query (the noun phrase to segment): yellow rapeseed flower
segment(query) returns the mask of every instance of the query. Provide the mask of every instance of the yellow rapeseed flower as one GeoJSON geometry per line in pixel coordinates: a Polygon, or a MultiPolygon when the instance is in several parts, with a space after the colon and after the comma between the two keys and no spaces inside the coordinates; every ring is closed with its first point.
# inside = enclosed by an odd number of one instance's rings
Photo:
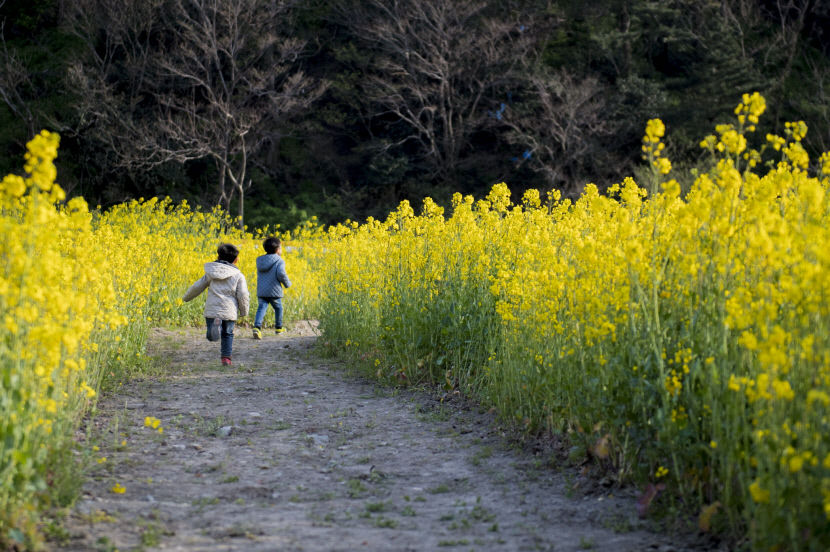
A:
{"type": "Polygon", "coordinates": [[[763,504],[770,502],[770,492],[762,488],[760,484],[760,481],[756,479],[750,484],[749,489],[752,499],[757,503],[763,504]]]}

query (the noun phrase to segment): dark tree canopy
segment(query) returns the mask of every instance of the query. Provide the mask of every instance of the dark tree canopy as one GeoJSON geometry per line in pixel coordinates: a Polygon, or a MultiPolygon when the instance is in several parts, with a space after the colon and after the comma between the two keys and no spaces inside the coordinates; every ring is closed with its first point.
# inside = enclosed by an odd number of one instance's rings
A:
{"type": "Polygon", "coordinates": [[[660,116],[666,123],[671,157],[679,172],[699,160],[699,142],[717,123],[728,119],[741,94],[758,90],[770,106],[763,123],[770,132],[780,132],[785,121],[803,119],[810,128],[805,144],[814,155],[830,147],[830,6],[817,0],[605,0],[587,3],[575,0],[311,0],[306,2],[251,0],[0,0],[0,138],[7,152],[0,170],[16,171],[25,142],[42,127],[59,131],[63,137],[58,169],[65,188],[103,206],[135,197],[168,196],[209,206],[220,202],[234,215],[244,212],[246,224],[289,227],[314,214],[326,222],[384,215],[403,198],[417,203],[427,194],[444,204],[455,190],[480,196],[496,182],[505,181],[516,194],[530,187],[576,195],[588,181],[604,188],[639,170],[639,140],[647,119],[660,116]]]}

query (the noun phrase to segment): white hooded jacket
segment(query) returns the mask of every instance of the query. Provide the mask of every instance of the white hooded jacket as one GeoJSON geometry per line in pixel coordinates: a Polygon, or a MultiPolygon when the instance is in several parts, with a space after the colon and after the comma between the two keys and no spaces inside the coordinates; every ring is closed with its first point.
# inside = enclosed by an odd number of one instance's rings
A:
{"type": "Polygon", "coordinates": [[[215,261],[204,264],[205,275],[197,281],[188,289],[183,298],[185,302],[192,300],[208,288],[208,294],[205,305],[204,314],[205,318],[217,318],[223,320],[235,320],[248,314],[250,298],[245,277],[237,267],[224,261],[215,261]]]}

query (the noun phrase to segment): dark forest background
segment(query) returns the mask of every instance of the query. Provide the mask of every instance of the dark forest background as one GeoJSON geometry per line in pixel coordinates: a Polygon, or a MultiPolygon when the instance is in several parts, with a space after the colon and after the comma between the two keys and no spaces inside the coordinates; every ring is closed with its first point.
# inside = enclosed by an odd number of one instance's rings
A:
{"type": "Polygon", "coordinates": [[[660,116],[666,124],[673,175],[682,181],[703,154],[698,142],[719,122],[728,122],[743,92],[760,91],[768,101],[760,132],[781,132],[786,120],[804,120],[810,129],[804,144],[812,154],[830,149],[830,3],[826,0],[333,0],[0,0],[0,172],[19,172],[26,142],[43,127],[60,133],[59,182],[70,193],[104,207],[137,197],[167,196],[205,206],[220,204],[251,226],[276,225],[289,228],[315,214],[324,223],[384,216],[404,198],[417,204],[426,195],[445,205],[454,191],[482,196],[494,183],[506,181],[516,195],[528,188],[559,189],[574,197],[588,181],[603,188],[641,170],[640,141],[647,119],[660,116]]]}

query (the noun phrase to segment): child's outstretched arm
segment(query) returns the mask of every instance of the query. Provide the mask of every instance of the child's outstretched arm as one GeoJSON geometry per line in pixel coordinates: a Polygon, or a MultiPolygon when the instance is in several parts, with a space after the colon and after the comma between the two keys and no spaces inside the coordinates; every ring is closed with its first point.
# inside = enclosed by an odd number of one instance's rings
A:
{"type": "Polygon", "coordinates": [[[209,282],[206,276],[203,276],[193,284],[186,292],[183,297],[183,301],[186,302],[190,301],[194,299],[204,291],[209,286],[209,282]]]}
{"type": "Polygon", "coordinates": [[[235,292],[237,302],[239,318],[244,318],[248,314],[250,302],[250,296],[247,285],[246,279],[243,276],[239,278],[235,292]]]}
{"type": "Polygon", "coordinates": [[[285,288],[290,288],[291,284],[285,269],[285,262],[283,261],[279,262],[278,260],[275,267],[277,281],[281,283],[285,288]]]}

